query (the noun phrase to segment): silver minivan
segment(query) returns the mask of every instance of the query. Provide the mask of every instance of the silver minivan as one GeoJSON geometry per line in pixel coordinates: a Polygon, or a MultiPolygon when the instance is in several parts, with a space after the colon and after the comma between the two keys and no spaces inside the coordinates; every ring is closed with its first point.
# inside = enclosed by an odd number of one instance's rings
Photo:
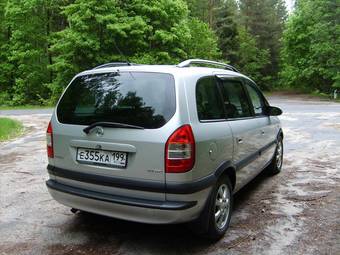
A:
{"type": "Polygon", "coordinates": [[[275,116],[282,114],[281,109],[269,105],[266,99],[252,80],[238,72],[234,67],[222,63],[196,59],[191,59],[174,66],[166,65],[138,65],[127,63],[109,63],[76,75],[70,83],[59,100],[47,129],[48,174],[50,178],[46,183],[51,196],[59,202],[76,210],[84,211],[131,221],[155,224],[165,224],[191,222],[197,231],[209,238],[216,240],[222,237],[229,225],[233,202],[233,195],[264,169],[272,174],[279,173],[282,167],[283,149],[283,135],[279,119],[275,116]]]}

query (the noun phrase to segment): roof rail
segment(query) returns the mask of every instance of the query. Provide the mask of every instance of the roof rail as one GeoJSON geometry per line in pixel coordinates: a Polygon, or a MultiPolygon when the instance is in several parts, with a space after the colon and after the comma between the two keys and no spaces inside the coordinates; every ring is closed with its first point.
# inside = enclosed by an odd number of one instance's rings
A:
{"type": "Polygon", "coordinates": [[[182,62],[177,65],[179,67],[188,67],[192,65],[193,64],[205,64],[219,66],[223,67],[225,69],[230,70],[235,72],[239,72],[236,68],[230,65],[220,62],[213,61],[201,59],[189,59],[182,62]]]}
{"type": "Polygon", "coordinates": [[[127,62],[109,62],[111,63],[106,63],[95,67],[93,68],[92,69],[92,70],[97,69],[104,68],[113,67],[128,66],[133,66],[138,65],[138,64],[127,62]]]}

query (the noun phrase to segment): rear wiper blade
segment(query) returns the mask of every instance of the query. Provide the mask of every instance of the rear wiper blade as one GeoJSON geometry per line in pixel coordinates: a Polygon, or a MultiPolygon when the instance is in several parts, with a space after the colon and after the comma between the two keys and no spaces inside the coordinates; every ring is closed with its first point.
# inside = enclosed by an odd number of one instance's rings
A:
{"type": "Polygon", "coordinates": [[[92,129],[98,126],[106,127],[119,128],[123,128],[140,129],[144,129],[143,127],[139,126],[126,124],[122,123],[112,122],[96,122],[94,123],[93,123],[87,127],[83,129],[83,132],[87,134],[89,134],[92,129]]]}

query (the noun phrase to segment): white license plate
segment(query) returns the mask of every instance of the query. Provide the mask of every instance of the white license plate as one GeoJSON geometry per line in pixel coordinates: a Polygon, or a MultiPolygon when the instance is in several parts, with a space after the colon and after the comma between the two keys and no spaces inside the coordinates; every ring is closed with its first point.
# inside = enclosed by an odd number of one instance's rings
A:
{"type": "Polygon", "coordinates": [[[82,163],[100,165],[104,165],[108,166],[121,168],[125,168],[127,164],[127,153],[123,152],[111,151],[93,149],[81,148],[77,148],[77,156],[76,158],[78,162],[82,163]]]}

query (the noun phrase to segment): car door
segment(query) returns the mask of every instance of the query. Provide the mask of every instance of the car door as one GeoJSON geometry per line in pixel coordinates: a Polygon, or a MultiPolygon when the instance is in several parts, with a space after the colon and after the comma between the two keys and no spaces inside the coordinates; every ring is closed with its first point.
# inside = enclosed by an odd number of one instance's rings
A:
{"type": "Polygon", "coordinates": [[[252,106],[249,100],[247,93],[244,88],[242,79],[238,78],[221,77],[220,82],[220,86],[222,91],[227,118],[233,134],[234,140],[234,147],[233,162],[236,167],[236,182],[235,193],[259,173],[259,168],[261,167],[261,163],[259,159],[259,149],[261,148],[261,144],[259,144],[259,134],[261,126],[258,120],[254,115],[252,110],[252,106]]]}
{"type": "Polygon", "coordinates": [[[260,161],[260,167],[262,170],[265,166],[271,159],[274,153],[275,147],[275,142],[277,133],[275,124],[272,122],[271,117],[265,114],[265,108],[268,104],[263,95],[257,87],[255,83],[245,78],[244,83],[245,89],[249,97],[252,106],[252,110],[256,120],[257,124],[257,132],[256,136],[258,145],[259,143],[260,161]]]}
{"type": "Polygon", "coordinates": [[[233,148],[233,138],[231,129],[226,119],[223,106],[223,102],[216,78],[215,76],[207,76],[199,79],[196,84],[195,91],[196,98],[197,122],[191,126],[195,134],[196,148],[196,166],[199,166],[193,173],[194,178],[198,179],[210,174],[207,170],[215,170],[225,161],[232,160],[233,148]]]}

